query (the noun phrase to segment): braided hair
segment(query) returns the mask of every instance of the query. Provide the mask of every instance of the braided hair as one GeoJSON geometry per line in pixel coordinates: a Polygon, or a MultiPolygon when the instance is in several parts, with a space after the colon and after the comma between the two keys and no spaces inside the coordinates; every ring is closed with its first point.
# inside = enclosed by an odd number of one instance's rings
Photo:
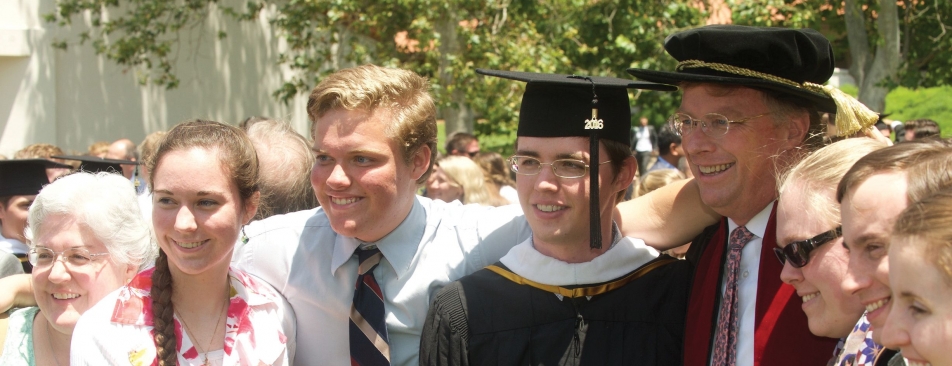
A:
{"type": "MultiPolygon", "coordinates": [[[[239,195],[243,202],[255,198],[254,194],[259,191],[259,168],[256,153],[250,140],[243,131],[235,127],[212,121],[195,120],[182,123],[174,127],[161,142],[154,156],[146,162],[150,172],[150,187],[154,187],[154,181],[159,172],[155,169],[163,157],[170,152],[192,148],[204,148],[216,151],[221,164],[238,189],[239,195]]],[[[167,255],[161,249],[152,276],[151,290],[153,313],[153,337],[160,366],[171,366],[177,364],[176,338],[174,322],[174,309],[172,301],[173,283],[167,255]]]]}

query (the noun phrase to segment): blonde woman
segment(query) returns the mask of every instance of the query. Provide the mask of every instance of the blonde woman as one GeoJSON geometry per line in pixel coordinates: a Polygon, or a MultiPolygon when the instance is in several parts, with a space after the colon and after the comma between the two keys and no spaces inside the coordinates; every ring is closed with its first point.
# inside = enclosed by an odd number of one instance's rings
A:
{"type": "Polygon", "coordinates": [[[427,182],[427,197],[448,202],[458,200],[465,204],[493,205],[497,202],[492,202],[489,192],[485,184],[485,177],[480,167],[469,158],[460,156],[448,156],[438,160],[433,173],[427,182]]]}

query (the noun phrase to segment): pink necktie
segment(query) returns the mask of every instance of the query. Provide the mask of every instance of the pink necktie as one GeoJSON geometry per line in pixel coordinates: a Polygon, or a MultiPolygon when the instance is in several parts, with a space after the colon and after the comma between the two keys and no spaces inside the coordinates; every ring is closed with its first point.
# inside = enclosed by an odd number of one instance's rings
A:
{"type": "Polygon", "coordinates": [[[738,271],[741,260],[742,248],[755,237],[743,226],[739,226],[730,233],[726,273],[727,277],[726,290],[720,308],[711,366],[734,366],[736,362],[736,354],[738,319],[737,312],[737,283],[738,271]]]}

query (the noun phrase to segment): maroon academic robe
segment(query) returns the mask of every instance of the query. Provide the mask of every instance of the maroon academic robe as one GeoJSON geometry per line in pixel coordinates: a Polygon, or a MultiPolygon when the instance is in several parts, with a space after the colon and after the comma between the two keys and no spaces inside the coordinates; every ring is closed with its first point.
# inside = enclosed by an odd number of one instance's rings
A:
{"type": "MultiPolygon", "coordinates": [[[[755,311],[754,366],[811,365],[826,365],[833,353],[837,339],[814,336],[810,333],[806,317],[801,308],[802,302],[793,287],[782,283],[780,276],[782,266],[774,255],[772,248],[776,247],[776,206],[774,206],[767,225],[761,253],[755,311]]],[[[708,366],[717,320],[718,305],[721,301],[720,287],[729,233],[727,218],[709,228],[693,242],[688,256],[696,265],[686,321],[684,366],[708,366]]]]}

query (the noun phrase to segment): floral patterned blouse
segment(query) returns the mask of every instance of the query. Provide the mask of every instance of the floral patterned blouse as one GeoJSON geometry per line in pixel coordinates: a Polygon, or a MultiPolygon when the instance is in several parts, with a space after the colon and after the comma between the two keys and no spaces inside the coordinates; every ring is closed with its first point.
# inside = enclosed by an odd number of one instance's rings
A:
{"type": "MultiPolygon", "coordinates": [[[[153,325],[152,300],[150,296],[154,267],[139,273],[130,283],[107,296],[82,316],[73,333],[71,349],[71,365],[157,365],[156,348],[152,336],[153,325]]],[[[295,320],[293,312],[284,298],[263,281],[240,271],[229,268],[231,290],[230,302],[228,306],[223,354],[212,351],[207,354],[207,360],[224,365],[290,365],[293,360],[295,341],[295,320]]],[[[175,315],[174,320],[179,365],[199,365],[206,359],[206,355],[200,354],[182,327],[180,319],[175,315]]]]}
{"type": "Polygon", "coordinates": [[[879,352],[883,350],[883,346],[875,343],[872,338],[872,332],[869,330],[870,324],[864,313],[855,326],[850,334],[837,345],[836,351],[833,359],[831,360],[830,365],[839,366],[872,366],[879,352]]]}

